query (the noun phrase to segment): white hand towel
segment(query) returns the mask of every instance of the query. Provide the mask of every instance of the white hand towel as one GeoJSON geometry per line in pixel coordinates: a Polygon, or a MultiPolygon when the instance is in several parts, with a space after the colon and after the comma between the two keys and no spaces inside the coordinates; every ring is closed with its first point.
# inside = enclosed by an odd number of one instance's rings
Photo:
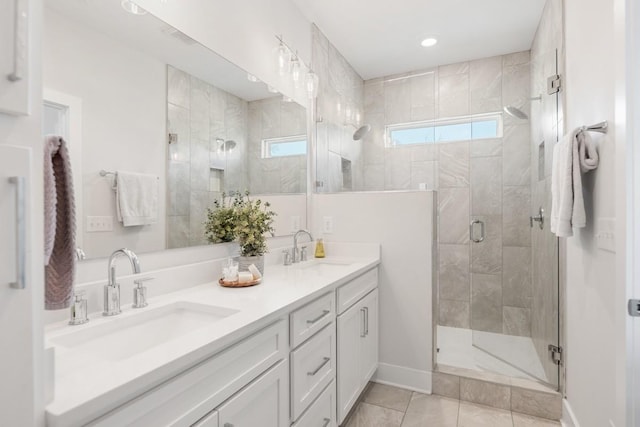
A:
{"type": "Polygon", "coordinates": [[[586,226],[586,218],[582,188],[579,148],[579,139],[583,133],[580,129],[576,129],[572,133],[568,134],[554,147],[551,190],[552,194],[552,207],[550,219],[551,231],[559,237],[569,237],[573,235],[573,227],[580,228],[586,226]]]}
{"type": "Polygon", "coordinates": [[[116,176],[116,206],[118,221],[122,222],[125,227],[154,224],[158,221],[159,203],[159,178],[154,175],[117,171],[116,176]]]}
{"type": "Polygon", "coordinates": [[[588,132],[583,131],[578,134],[578,145],[580,165],[580,170],[584,173],[597,168],[599,163],[599,156],[595,145],[588,132]]]}

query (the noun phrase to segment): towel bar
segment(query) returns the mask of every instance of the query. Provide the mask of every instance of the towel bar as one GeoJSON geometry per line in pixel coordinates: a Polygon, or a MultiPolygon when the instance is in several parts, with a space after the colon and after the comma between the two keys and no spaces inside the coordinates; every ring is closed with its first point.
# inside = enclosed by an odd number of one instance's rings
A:
{"type": "Polygon", "coordinates": [[[588,126],[582,126],[581,129],[583,131],[587,131],[603,133],[607,133],[608,131],[608,121],[604,121],[599,123],[588,126]]]}

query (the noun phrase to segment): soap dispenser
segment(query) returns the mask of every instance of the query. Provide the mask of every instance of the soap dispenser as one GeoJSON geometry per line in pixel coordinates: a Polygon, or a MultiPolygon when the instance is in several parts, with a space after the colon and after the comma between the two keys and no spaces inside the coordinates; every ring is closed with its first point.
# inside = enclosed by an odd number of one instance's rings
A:
{"type": "Polygon", "coordinates": [[[74,295],[74,300],[70,308],[70,316],[69,325],[78,325],[86,323],[89,321],[87,311],[87,300],[85,297],[87,291],[76,291],[74,295]]]}
{"type": "Polygon", "coordinates": [[[315,258],[324,258],[325,256],[325,252],[324,247],[323,238],[319,238],[316,243],[315,254],[315,258]]]}

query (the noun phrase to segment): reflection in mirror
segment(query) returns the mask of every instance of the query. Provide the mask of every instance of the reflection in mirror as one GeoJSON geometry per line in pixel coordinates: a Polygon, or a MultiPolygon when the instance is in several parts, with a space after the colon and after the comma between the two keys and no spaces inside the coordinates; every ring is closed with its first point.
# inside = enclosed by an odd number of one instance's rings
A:
{"type": "Polygon", "coordinates": [[[271,202],[278,215],[274,224],[277,235],[291,234],[292,223],[305,227],[306,220],[306,109],[279,94],[269,92],[266,85],[249,78],[247,73],[150,14],[140,16],[125,12],[117,1],[84,3],[73,0],[54,0],[46,3],[44,37],[44,69],[45,103],[44,134],[55,133],[66,137],[71,151],[78,220],[77,238],[88,258],[108,256],[115,248],[127,247],[140,253],[196,245],[206,244],[203,225],[208,207],[225,192],[249,190],[253,196],[271,202]],[[126,227],[118,221],[114,174],[100,175],[101,170],[139,173],[156,177],[159,184],[157,220],[147,225],[126,227]]]}

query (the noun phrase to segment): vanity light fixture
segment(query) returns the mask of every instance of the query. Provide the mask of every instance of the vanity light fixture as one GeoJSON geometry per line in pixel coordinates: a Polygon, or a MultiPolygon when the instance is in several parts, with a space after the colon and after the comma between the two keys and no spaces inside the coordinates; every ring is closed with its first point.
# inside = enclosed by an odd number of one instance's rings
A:
{"type": "Polygon", "coordinates": [[[319,83],[319,79],[317,75],[310,69],[306,76],[306,88],[307,94],[309,99],[313,99],[317,96],[319,83]]]}
{"type": "Polygon", "coordinates": [[[431,47],[437,44],[438,42],[439,41],[435,38],[431,37],[427,38],[426,38],[421,42],[421,46],[426,47],[431,47]]]}
{"type": "Polygon", "coordinates": [[[280,42],[276,52],[277,56],[277,60],[278,72],[280,76],[284,76],[287,73],[289,64],[290,54],[290,50],[285,45],[283,40],[281,36],[276,38],[278,38],[280,42]]]}
{"type": "Polygon", "coordinates": [[[126,11],[134,15],[143,15],[148,14],[146,10],[139,6],[134,2],[130,0],[122,0],[121,3],[122,8],[126,11]]]}
{"type": "Polygon", "coordinates": [[[296,89],[300,87],[301,79],[301,66],[297,54],[292,57],[291,62],[291,74],[294,86],[296,89]]]}

